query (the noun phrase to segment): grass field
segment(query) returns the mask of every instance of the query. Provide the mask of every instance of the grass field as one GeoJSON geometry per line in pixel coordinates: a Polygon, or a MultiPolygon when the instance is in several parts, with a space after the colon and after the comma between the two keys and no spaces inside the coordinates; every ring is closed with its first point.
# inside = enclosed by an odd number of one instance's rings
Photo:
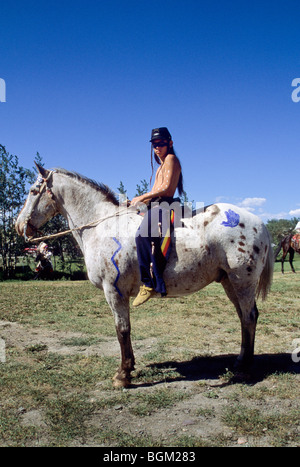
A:
{"type": "Polygon", "coordinates": [[[294,265],[299,274],[292,274],[287,263],[284,276],[280,272],[280,264],[276,263],[272,290],[267,302],[257,302],[260,313],[257,331],[254,367],[250,375],[233,375],[232,365],[240,349],[240,326],[236,313],[219,284],[214,284],[191,296],[164,300],[154,299],[131,313],[133,345],[136,357],[136,368],[131,388],[124,390],[113,390],[111,379],[119,363],[119,352],[112,315],[102,292],[96,289],[87,281],[49,281],[1,282],[0,331],[2,350],[0,354],[0,446],[181,446],[186,447],[209,446],[300,446],[299,405],[299,373],[298,353],[293,351],[300,343],[299,319],[300,305],[300,262],[298,258],[294,265]]]}

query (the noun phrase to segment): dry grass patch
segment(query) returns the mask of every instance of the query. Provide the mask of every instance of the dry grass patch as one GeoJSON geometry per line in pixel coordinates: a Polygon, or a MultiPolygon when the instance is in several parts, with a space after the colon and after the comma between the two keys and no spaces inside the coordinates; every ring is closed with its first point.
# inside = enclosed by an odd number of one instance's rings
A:
{"type": "Polygon", "coordinates": [[[287,272],[283,277],[276,263],[273,287],[267,302],[257,302],[260,313],[257,330],[256,353],[253,372],[245,378],[239,378],[232,373],[232,366],[240,349],[240,325],[236,312],[219,284],[213,284],[196,294],[178,299],[151,300],[131,313],[133,346],[136,354],[136,365],[131,388],[127,390],[114,390],[110,381],[119,364],[120,354],[112,315],[102,292],[96,289],[88,282],[1,282],[0,325],[0,336],[6,342],[6,362],[0,365],[0,446],[182,446],[186,447],[209,446],[294,446],[299,445],[299,364],[291,360],[292,341],[299,338],[299,322],[300,300],[299,275],[287,272]]]}

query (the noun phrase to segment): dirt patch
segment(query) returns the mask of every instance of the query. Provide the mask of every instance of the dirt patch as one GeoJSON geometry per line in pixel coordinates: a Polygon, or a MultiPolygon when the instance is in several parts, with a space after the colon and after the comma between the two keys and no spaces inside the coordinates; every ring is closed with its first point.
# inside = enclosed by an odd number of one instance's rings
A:
{"type": "MultiPolygon", "coordinates": [[[[88,356],[94,355],[107,356],[120,356],[120,347],[117,338],[100,337],[95,344],[87,345],[67,345],[63,343],[68,341],[72,344],[72,339],[76,342],[76,339],[85,338],[84,334],[76,332],[68,332],[56,330],[52,331],[46,328],[33,328],[22,325],[16,322],[0,321],[0,336],[5,342],[7,348],[12,347],[19,349],[26,349],[40,346],[45,348],[48,352],[63,355],[74,355],[78,354],[88,356]]],[[[150,349],[158,341],[154,338],[150,338],[142,341],[138,341],[135,350],[137,356],[150,349]]]]}
{"type": "MultiPolygon", "coordinates": [[[[152,368],[158,371],[172,370],[177,377],[155,380],[155,375],[150,383],[139,383],[134,380],[131,388],[120,390],[108,388],[108,381],[95,381],[94,389],[88,392],[89,403],[97,408],[85,420],[87,436],[75,438],[67,444],[74,446],[139,446],[190,446],[222,446],[272,446],[277,419],[279,424],[285,413],[299,413],[299,405],[296,393],[299,388],[299,368],[291,362],[290,355],[257,355],[256,361],[255,379],[239,381],[224,377],[227,368],[231,366],[236,356],[225,355],[211,356],[196,356],[185,361],[167,361],[161,363],[147,365],[142,357],[156,349],[160,342],[155,337],[134,342],[134,348],[139,368],[144,365],[147,370],[152,368]],[[268,375],[272,370],[293,373],[294,396],[280,396],[280,380],[268,375]],[[158,395],[165,402],[157,404],[158,395]],[[246,411],[249,419],[241,419],[246,411]],[[230,414],[236,415],[230,421],[230,414]],[[236,421],[238,415],[241,420],[236,421]]],[[[42,327],[34,328],[14,322],[0,321],[0,335],[5,341],[7,347],[22,350],[35,347],[44,349],[48,352],[63,355],[83,355],[87,357],[93,355],[118,357],[120,353],[117,338],[102,337],[96,344],[86,346],[65,345],[64,341],[86,337],[82,333],[68,332],[47,329],[42,327]]],[[[41,433],[39,440],[31,445],[48,445],[48,425],[43,406],[26,410],[19,406],[18,415],[23,428],[33,427],[41,433]]],[[[294,447],[299,443],[300,427],[291,420],[290,429],[283,428],[282,441],[275,442],[294,447]]]]}

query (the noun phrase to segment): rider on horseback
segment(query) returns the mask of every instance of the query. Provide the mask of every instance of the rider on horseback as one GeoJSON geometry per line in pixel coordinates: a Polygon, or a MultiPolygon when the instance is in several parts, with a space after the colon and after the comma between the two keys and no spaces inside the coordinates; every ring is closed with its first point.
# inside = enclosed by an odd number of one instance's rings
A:
{"type": "Polygon", "coordinates": [[[150,141],[154,150],[154,157],[159,166],[157,170],[153,187],[151,191],[140,196],[133,198],[131,202],[131,206],[137,206],[142,203],[146,204],[148,209],[136,234],[136,239],[137,253],[139,264],[141,281],[143,282],[138,295],[133,302],[133,306],[138,306],[145,302],[156,293],[161,293],[162,297],[167,294],[165,284],[163,278],[163,274],[170,251],[170,247],[167,251],[162,248],[163,240],[169,235],[172,228],[172,221],[170,223],[171,209],[167,207],[172,204],[175,191],[177,188],[180,196],[183,191],[181,164],[174,151],[171,135],[166,127],[160,127],[152,130],[150,141]]]}

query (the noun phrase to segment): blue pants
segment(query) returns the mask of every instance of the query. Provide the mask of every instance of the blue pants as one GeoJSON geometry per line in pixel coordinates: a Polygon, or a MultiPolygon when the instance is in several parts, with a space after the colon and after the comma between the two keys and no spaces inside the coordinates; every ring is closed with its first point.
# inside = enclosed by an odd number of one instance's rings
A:
{"type": "Polygon", "coordinates": [[[174,198],[160,198],[158,202],[152,203],[151,208],[147,211],[135,237],[136,242],[141,281],[147,286],[152,288],[157,292],[166,295],[166,287],[163,278],[163,274],[171,249],[171,242],[165,254],[163,254],[161,246],[163,241],[166,237],[166,235],[170,235],[173,229],[173,225],[170,219],[170,209],[167,208],[166,202],[171,203],[174,198]],[[163,206],[159,205],[163,201],[163,206]]]}

